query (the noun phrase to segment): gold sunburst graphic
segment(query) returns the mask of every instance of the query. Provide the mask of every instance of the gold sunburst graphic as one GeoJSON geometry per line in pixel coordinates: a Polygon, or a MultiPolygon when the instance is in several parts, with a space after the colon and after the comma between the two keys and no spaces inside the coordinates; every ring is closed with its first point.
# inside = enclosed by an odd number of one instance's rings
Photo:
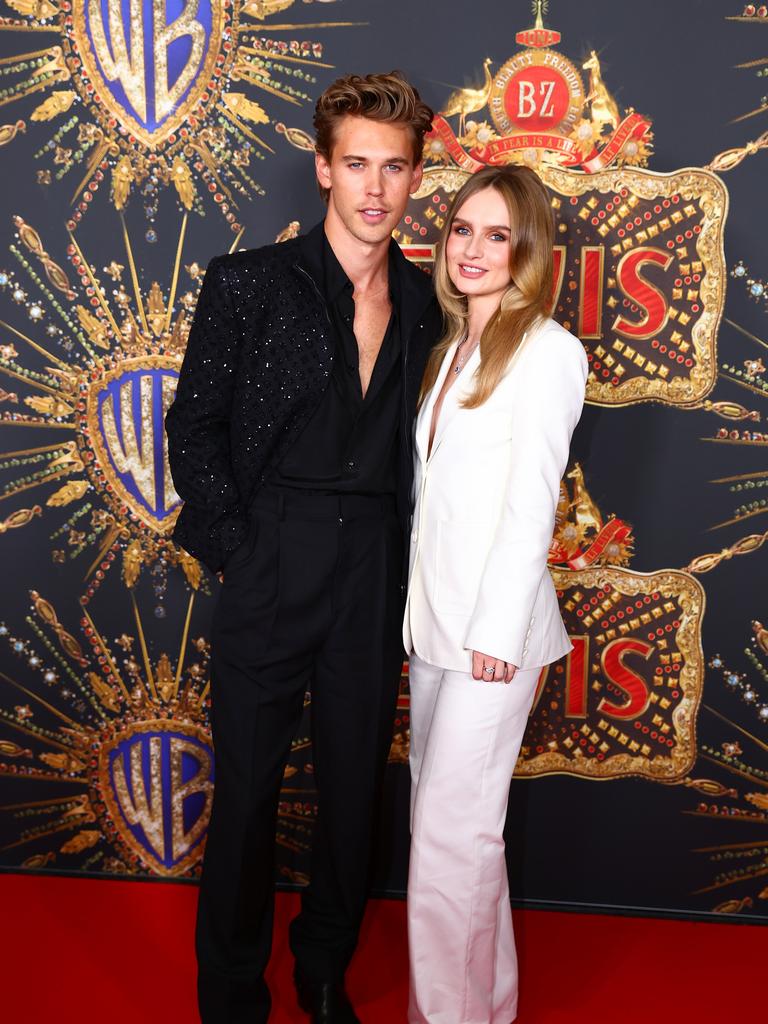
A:
{"type": "Polygon", "coordinates": [[[82,599],[78,636],[60,621],[55,606],[34,590],[26,626],[32,637],[14,634],[6,622],[0,623],[0,635],[14,654],[38,680],[27,685],[2,672],[3,682],[19,703],[0,709],[0,718],[12,738],[0,740],[0,778],[37,783],[47,797],[2,805],[1,810],[19,821],[18,837],[2,850],[34,850],[21,863],[28,867],[75,864],[82,869],[179,876],[198,873],[210,811],[214,773],[206,708],[209,643],[202,637],[191,638],[189,629],[195,593],[190,598],[175,663],[164,650],[155,661],[151,660],[139,608],[133,595],[134,628],[108,642],[82,599]]]}
{"type": "MultiPolygon", "coordinates": [[[[183,261],[187,217],[184,213],[166,284],[154,280],[142,291],[129,235],[122,221],[123,249],[98,271],[85,256],[74,236],[70,235],[67,268],[48,254],[39,231],[20,217],[15,217],[16,239],[10,250],[20,272],[0,267],[0,288],[25,312],[32,325],[29,333],[0,320],[7,339],[0,347],[0,372],[15,388],[1,393],[0,427],[45,429],[53,435],[49,443],[0,452],[0,468],[18,474],[0,489],[0,502],[54,482],[57,487],[44,498],[46,507],[75,509],[54,537],[53,562],[65,563],[91,549],[93,559],[85,578],[92,577],[105,553],[117,547],[123,549],[125,582],[133,587],[143,564],[180,565],[191,585],[198,587],[203,579],[196,561],[173,545],[169,538],[180,504],[168,471],[162,420],[173,398],[202,273],[199,263],[183,261]],[[23,271],[38,286],[34,294],[22,282],[23,271]],[[179,295],[181,275],[191,287],[179,295]]],[[[5,529],[19,529],[40,514],[34,507],[16,509],[2,520],[5,529]]]]}
{"type": "MultiPolygon", "coordinates": [[[[117,218],[122,245],[98,267],[71,233],[65,257],[54,257],[38,229],[17,215],[8,263],[0,266],[0,293],[27,318],[23,328],[2,320],[0,351],[0,430],[14,435],[42,434],[40,443],[10,448],[0,455],[0,501],[9,507],[0,522],[5,544],[52,521],[47,543],[54,565],[80,571],[74,586],[76,609],[48,598],[44,586],[29,580],[31,609],[24,622],[1,622],[0,635],[20,664],[3,673],[3,699],[0,703],[0,781],[13,796],[0,809],[17,823],[16,836],[0,853],[16,866],[191,877],[199,871],[214,775],[208,724],[208,620],[215,581],[169,537],[179,503],[168,472],[162,421],[174,391],[204,268],[184,251],[188,215],[184,212],[167,273],[142,283],[126,225],[117,218]],[[18,785],[38,784],[42,795],[23,800],[18,785]],[[27,495],[40,495],[36,504],[24,503],[27,495]]],[[[306,719],[295,742],[279,810],[280,877],[301,883],[304,874],[294,860],[308,851],[316,804],[306,719]]],[[[300,226],[293,220],[278,237],[293,237],[300,226]]]]}
{"type": "Polygon", "coordinates": [[[737,713],[726,714],[713,705],[713,698],[702,706],[707,721],[718,728],[718,738],[700,743],[700,761],[716,778],[686,779],[686,784],[699,793],[697,801],[684,812],[691,817],[726,822],[731,835],[726,842],[703,845],[692,851],[708,860],[712,871],[711,879],[693,893],[707,901],[714,912],[731,915],[755,909],[768,897],[768,844],[764,837],[768,813],[768,774],[764,769],[764,755],[767,748],[765,732],[768,721],[768,633],[760,621],[753,621],[750,642],[743,652],[745,668],[739,671],[729,659],[715,653],[708,661],[711,687],[739,697],[747,712],[746,721],[737,713]]]}
{"type": "MultiPolygon", "coordinates": [[[[182,208],[202,215],[212,203],[236,234],[241,230],[244,204],[265,193],[259,181],[259,164],[285,143],[312,150],[312,139],[301,129],[285,125],[293,111],[312,103],[319,77],[335,67],[324,58],[324,45],[316,33],[366,24],[358,21],[284,21],[276,19],[298,0],[205,0],[159,15],[148,0],[133,5],[131,20],[125,22],[119,0],[90,4],[83,0],[8,0],[19,17],[1,18],[0,28],[45,41],[43,47],[26,48],[2,60],[5,88],[0,91],[0,107],[15,106],[24,115],[0,126],[0,146],[11,146],[24,132],[35,138],[48,131],[36,152],[38,182],[46,188],[64,180],[69,183],[68,228],[74,231],[100,192],[108,191],[111,204],[120,211],[134,199],[142,202],[147,222],[146,241],[157,242],[156,218],[160,193],[171,188],[182,208]]],[[[322,0],[303,0],[303,6],[322,0]]]]}

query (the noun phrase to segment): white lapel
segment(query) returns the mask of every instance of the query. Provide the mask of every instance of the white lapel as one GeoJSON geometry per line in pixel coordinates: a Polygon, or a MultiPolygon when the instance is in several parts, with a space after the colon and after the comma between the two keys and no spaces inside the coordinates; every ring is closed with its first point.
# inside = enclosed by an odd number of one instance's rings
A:
{"type": "Polygon", "coordinates": [[[461,408],[461,402],[471,391],[474,385],[474,375],[480,361],[480,350],[478,345],[470,356],[462,370],[458,379],[451,385],[446,393],[439,413],[434,437],[428,461],[434,456],[441,442],[450,423],[461,408]]]}
{"type": "Polygon", "coordinates": [[[446,352],[434,384],[424,401],[418,413],[416,427],[415,440],[417,452],[422,462],[426,464],[429,441],[429,434],[434,406],[453,361],[458,343],[458,338],[446,352]]]}

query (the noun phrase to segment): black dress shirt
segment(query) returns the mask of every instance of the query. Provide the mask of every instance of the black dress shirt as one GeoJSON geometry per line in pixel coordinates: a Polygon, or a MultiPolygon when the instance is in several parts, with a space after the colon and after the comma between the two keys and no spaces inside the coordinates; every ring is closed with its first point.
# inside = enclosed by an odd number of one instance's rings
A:
{"type": "Polygon", "coordinates": [[[316,410],[295,442],[280,462],[271,478],[273,484],[328,493],[395,494],[397,487],[397,458],[401,400],[401,343],[398,316],[397,268],[393,259],[389,260],[389,279],[392,313],[372,373],[367,392],[363,398],[359,369],[359,351],[354,332],[354,306],[353,286],[324,235],[321,265],[308,267],[324,302],[332,328],[334,355],[329,384],[316,410]]]}

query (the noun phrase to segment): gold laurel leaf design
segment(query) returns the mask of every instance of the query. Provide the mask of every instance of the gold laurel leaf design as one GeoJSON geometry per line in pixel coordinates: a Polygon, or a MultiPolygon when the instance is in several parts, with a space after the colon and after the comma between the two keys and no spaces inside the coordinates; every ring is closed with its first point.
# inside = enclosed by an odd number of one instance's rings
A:
{"type": "Polygon", "coordinates": [[[120,703],[118,698],[110,686],[96,672],[88,672],[88,678],[91,686],[99,700],[107,709],[115,712],[119,711],[120,703]]]}
{"type": "Polygon", "coordinates": [[[40,20],[48,19],[59,13],[59,9],[57,5],[47,0],[5,0],[10,7],[26,17],[31,17],[40,20]]]}
{"type": "Polygon", "coordinates": [[[742,147],[729,149],[717,154],[705,168],[717,172],[726,171],[735,168],[749,155],[753,155],[768,146],[768,132],[765,132],[756,139],[748,142],[742,147]]]}
{"type": "Polygon", "coordinates": [[[107,328],[99,319],[83,306],[77,305],[75,310],[81,325],[88,335],[93,344],[103,349],[109,349],[110,345],[108,338],[107,328]]]}
{"type": "Polygon", "coordinates": [[[42,514],[42,506],[36,505],[31,508],[19,509],[0,522],[0,535],[6,532],[10,529],[17,529],[29,524],[34,517],[42,514]]]}
{"type": "Polygon", "coordinates": [[[21,242],[28,248],[31,253],[39,258],[47,256],[40,236],[37,230],[25,221],[19,216],[14,216],[13,220],[14,224],[18,231],[21,242]]]}
{"type": "Polygon", "coordinates": [[[85,764],[72,755],[67,753],[43,753],[39,755],[41,761],[50,766],[64,772],[80,772],[84,770],[85,764]]]}
{"type": "Polygon", "coordinates": [[[26,124],[23,120],[19,120],[12,124],[8,124],[0,125],[0,146],[6,145],[12,141],[18,133],[22,133],[26,131],[26,124]]]}
{"type": "Polygon", "coordinates": [[[241,9],[241,15],[246,15],[261,20],[290,8],[296,0],[246,0],[241,9]]]}
{"type": "Polygon", "coordinates": [[[261,106],[256,102],[248,98],[245,93],[228,92],[222,95],[222,99],[226,107],[230,110],[238,117],[249,120],[256,124],[265,124],[269,123],[269,117],[261,106]]]}
{"type": "Polygon", "coordinates": [[[189,584],[193,590],[198,590],[201,582],[202,574],[199,561],[181,548],[179,551],[179,563],[189,584]]]}
{"type": "Polygon", "coordinates": [[[741,899],[729,899],[715,906],[712,910],[716,913],[727,914],[735,914],[748,907],[752,907],[753,903],[751,897],[745,897],[741,899]]]}
{"type": "Polygon", "coordinates": [[[82,649],[75,638],[60,626],[57,631],[59,640],[64,651],[70,656],[80,661],[84,660],[83,659],[82,649]]]}
{"type": "Polygon", "coordinates": [[[86,849],[93,847],[101,838],[101,832],[97,830],[84,830],[79,833],[63,844],[60,848],[60,852],[65,853],[79,853],[86,849]]]}
{"type": "Polygon", "coordinates": [[[44,598],[40,596],[37,591],[33,590],[30,593],[30,597],[33,602],[35,610],[38,615],[43,621],[47,625],[53,626],[55,629],[59,625],[56,612],[52,604],[44,598]]]}
{"type": "Polygon", "coordinates": [[[690,573],[697,573],[702,574],[710,571],[719,565],[722,561],[731,559],[732,557],[751,553],[759,549],[768,539],[768,530],[766,533],[748,535],[742,538],[729,548],[725,548],[718,552],[708,553],[694,558],[684,570],[690,573]]]}
{"type": "Polygon", "coordinates": [[[124,552],[123,559],[123,579],[126,586],[130,589],[134,587],[139,577],[143,561],[143,552],[140,542],[135,538],[127,547],[124,552]]]}
{"type": "Polygon", "coordinates": [[[135,179],[135,172],[128,156],[123,156],[116,165],[113,171],[112,183],[113,187],[113,199],[116,210],[122,210],[125,206],[132,184],[135,179]]]}
{"type": "Polygon", "coordinates": [[[37,869],[41,868],[55,861],[56,855],[54,851],[50,851],[43,854],[34,854],[23,861],[22,866],[26,868],[37,869]]]}
{"type": "Polygon", "coordinates": [[[755,792],[756,793],[749,793],[744,796],[746,800],[762,810],[768,810],[768,794],[759,793],[755,792]]]}
{"type": "Polygon", "coordinates": [[[171,179],[182,203],[187,210],[191,209],[196,191],[193,179],[189,168],[183,159],[176,157],[171,170],[171,179]]]}
{"type": "Polygon", "coordinates": [[[283,778],[286,779],[290,778],[294,775],[297,774],[299,769],[292,765],[289,764],[285,766],[283,778]]]}
{"type": "Polygon", "coordinates": [[[148,307],[147,319],[155,336],[159,337],[162,335],[165,322],[166,314],[165,306],[161,289],[158,281],[153,281],[149,292],[147,301],[148,307]]]}
{"type": "Polygon", "coordinates": [[[44,396],[30,396],[23,399],[26,405],[38,412],[56,417],[72,415],[73,407],[60,398],[44,396]]]}
{"type": "Polygon", "coordinates": [[[282,230],[278,234],[275,239],[275,243],[281,243],[295,238],[298,236],[300,229],[300,221],[293,220],[282,230]]]}
{"type": "Polygon", "coordinates": [[[76,98],[76,92],[72,90],[63,90],[53,94],[35,108],[30,117],[31,120],[37,122],[50,120],[69,109],[76,98]]]}
{"type": "Polygon", "coordinates": [[[314,152],[316,147],[313,139],[308,133],[301,129],[287,126],[282,122],[275,123],[275,129],[279,134],[283,134],[291,145],[298,149],[305,151],[314,152]]]}
{"type": "Polygon", "coordinates": [[[48,279],[55,288],[65,294],[68,299],[73,299],[76,293],[73,290],[66,273],[56,262],[46,256],[41,259],[45,273],[48,279]]]}
{"type": "Polygon", "coordinates": [[[76,639],[59,623],[54,606],[36,591],[31,589],[30,595],[36,614],[49,626],[55,631],[61,645],[67,655],[78,661],[83,662],[82,650],[76,639]]]}
{"type": "Polygon", "coordinates": [[[731,420],[741,420],[748,419],[752,420],[756,418],[754,413],[742,405],[729,401],[723,401],[713,402],[709,400],[705,400],[702,404],[702,408],[715,413],[723,418],[731,420]]]}
{"type": "Polygon", "coordinates": [[[88,481],[84,480],[74,480],[69,482],[51,495],[46,501],[46,505],[53,507],[59,507],[67,505],[76,500],[84,496],[90,485],[88,481]]]}
{"type": "Polygon", "coordinates": [[[32,756],[32,752],[28,748],[24,748],[8,740],[0,740],[0,754],[7,757],[13,757],[32,756]]]}
{"type": "Polygon", "coordinates": [[[682,781],[686,787],[693,788],[700,792],[710,795],[717,796],[737,796],[736,791],[719,782],[705,778],[699,779],[693,779],[689,777],[682,781]]]}

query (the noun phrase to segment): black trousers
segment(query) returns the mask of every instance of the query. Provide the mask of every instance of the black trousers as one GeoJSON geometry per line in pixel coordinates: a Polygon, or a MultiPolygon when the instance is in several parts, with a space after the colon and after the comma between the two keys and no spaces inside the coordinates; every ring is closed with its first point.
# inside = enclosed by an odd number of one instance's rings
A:
{"type": "Polygon", "coordinates": [[[311,883],[303,893],[301,914],[291,924],[290,944],[300,970],[309,978],[321,981],[341,980],[354,951],[367,894],[374,809],[390,742],[402,657],[400,585],[403,540],[393,501],[387,497],[327,496],[263,487],[254,501],[250,537],[228,560],[212,630],[212,727],[216,761],[215,792],[201,882],[196,935],[199,1007],[203,1024],[256,1024],[269,1018],[270,997],[263,975],[271,950],[277,806],[285,766],[302,713],[305,690],[311,690],[314,777],[319,796],[311,859],[311,883]]]}

